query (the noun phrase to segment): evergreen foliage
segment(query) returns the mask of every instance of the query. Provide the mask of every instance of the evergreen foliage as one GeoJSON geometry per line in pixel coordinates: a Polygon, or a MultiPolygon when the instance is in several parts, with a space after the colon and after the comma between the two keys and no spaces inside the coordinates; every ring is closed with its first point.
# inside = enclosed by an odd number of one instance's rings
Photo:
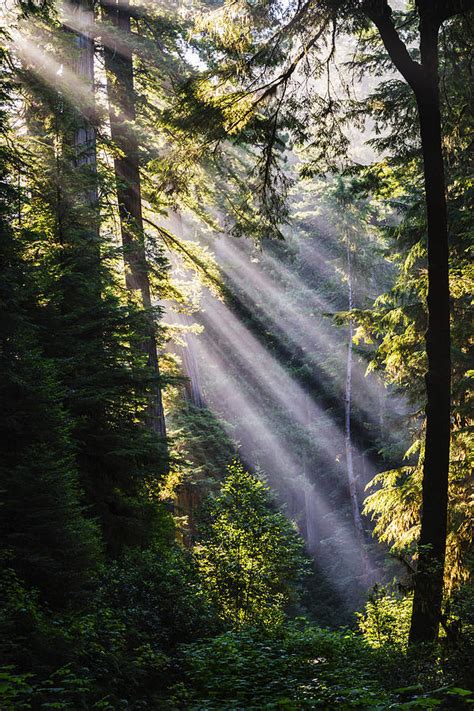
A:
{"type": "Polygon", "coordinates": [[[223,620],[234,625],[253,624],[273,625],[282,619],[284,609],[291,599],[304,570],[301,542],[283,514],[272,510],[267,486],[245,470],[236,460],[229,468],[217,497],[209,501],[205,521],[201,528],[200,540],[194,548],[197,563],[210,597],[223,620]]]}
{"type": "Polygon", "coordinates": [[[472,575],[470,303],[472,280],[469,246],[471,193],[469,130],[471,54],[469,0],[418,1],[394,13],[385,1],[212,0],[131,4],[127,0],[48,2],[13,0],[0,9],[0,709],[202,710],[207,709],[470,709],[474,637],[472,575]],[[445,197],[448,211],[452,404],[446,541],[444,537],[444,468],[433,460],[433,422],[447,422],[446,400],[433,410],[438,313],[445,318],[447,301],[438,302],[433,267],[433,239],[443,231],[445,197]],[[426,96],[434,97],[442,118],[442,149],[426,152],[426,96]],[[360,152],[350,128],[367,122],[370,151],[360,152]],[[342,63],[363,92],[360,101],[347,85],[342,63]],[[434,18],[442,27],[439,41],[425,33],[434,18]],[[427,366],[429,413],[423,412],[427,366]],[[392,74],[392,61],[402,72],[408,84],[392,74]],[[392,51],[394,31],[402,58],[392,51]]]}
{"type": "Polygon", "coordinates": [[[45,599],[54,604],[64,604],[69,597],[78,595],[100,560],[100,543],[94,523],[84,517],[85,503],[80,488],[70,421],[64,407],[64,391],[59,382],[58,368],[52,359],[46,356],[42,347],[32,269],[25,259],[26,245],[15,237],[8,223],[12,216],[11,207],[18,197],[8,179],[7,156],[3,153],[1,168],[2,190],[0,206],[0,240],[2,275],[0,291],[0,394],[2,403],[0,425],[0,489],[2,493],[2,513],[0,527],[2,546],[2,562],[11,566],[24,581],[40,590],[45,599]],[[58,580],[63,578],[63,584],[58,586],[58,580]]]}

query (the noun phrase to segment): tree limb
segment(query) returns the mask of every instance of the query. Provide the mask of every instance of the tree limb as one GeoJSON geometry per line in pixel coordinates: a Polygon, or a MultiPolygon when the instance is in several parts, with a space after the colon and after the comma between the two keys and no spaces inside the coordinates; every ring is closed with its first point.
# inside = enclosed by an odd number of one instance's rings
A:
{"type": "Polygon", "coordinates": [[[401,38],[393,21],[391,8],[386,0],[366,0],[363,4],[363,10],[367,17],[376,25],[386,49],[395,66],[412,88],[416,91],[420,86],[423,79],[423,70],[420,64],[412,59],[405,44],[401,38]]]}

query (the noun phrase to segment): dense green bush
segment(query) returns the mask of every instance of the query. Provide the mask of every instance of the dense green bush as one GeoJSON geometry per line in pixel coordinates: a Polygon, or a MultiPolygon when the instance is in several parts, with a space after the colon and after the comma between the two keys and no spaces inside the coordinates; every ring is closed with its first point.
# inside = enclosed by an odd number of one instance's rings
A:
{"type": "Polygon", "coordinates": [[[181,659],[183,682],[175,686],[165,708],[192,711],[260,711],[264,709],[286,709],[290,711],[305,709],[396,709],[467,709],[472,701],[470,691],[447,684],[440,673],[430,675],[417,658],[406,657],[396,646],[374,650],[359,636],[350,632],[333,632],[298,622],[273,628],[247,629],[225,633],[208,641],[184,646],[181,659]]]}
{"type": "Polygon", "coordinates": [[[234,462],[229,469],[218,496],[209,500],[199,542],[195,547],[194,552],[205,587],[221,618],[231,624],[273,624],[283,621],[285,606],[295,598],[295,593],[305,571],[302,540],[286,517],[272,506],[270,490],[262,481],[246,471],[239,462],[234,462]]]}
{"type": "Polygon", "coordinates": [[[388,646],[404,650],[407,646],[412,606],[412,596],[404,596],[395,594],[384,588],[376,585],[370,594],[363,613],[357,613],[358,624],[360,630],[371,647],[378,648],[388,646]]]}
{"type": "Polygon", "coordinates": [[[3,574],[0,625],[0,659],[9,661],[0,688],[0,709],[40,708],[89,709],[94,708],[119,709],[156,707],[175,674],[173,655],[176,644],[185,640],[189,642],[218,631],[212,610],[206,601],[193,563],[189,555],[177,546],[155,547],[144,550],[129,550],[118,561],[108,564],[90,596],[87,606],[56,614],[41,605],[37,595],[27,590],[12,571],[3,574]]]}
{"type": "Polygon", "coordinates": [[[389,697],[374,674],[374,653],[352,634],[338,634],[307,625],[289,625],[266,631],[251,629],[225,633],[207,643],[188,645],[183,651],[186,698],[177,708],[197,709],[243,709],[250,711],[259,709],[350,708],[371,708],[389,701],[389,697]]]}

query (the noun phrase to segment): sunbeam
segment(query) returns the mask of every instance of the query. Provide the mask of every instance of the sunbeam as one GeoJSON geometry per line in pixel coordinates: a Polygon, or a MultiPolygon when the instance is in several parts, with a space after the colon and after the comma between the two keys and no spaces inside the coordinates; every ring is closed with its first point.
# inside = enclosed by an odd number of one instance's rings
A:
{"type": "MultiPolygon", "coordinates": [[[[273,429],[274,425],[268,416],[267,411],[257,396],[247,391],[243,392],[242,384],[231,373],[229,361],[232,357],[228,350],[220,348],[199,339],[197,347],[200,363],[206,363],[212,376],[212,404],[216,411],[222,414],[225,420],[234,421],[236,411],[240,414],[237,435],[243,460],[257,469],[262,467],[272,485],[288,503],[289,491],[303,502],[305,522],[301,527],[301,532],[307,539],[308,546],[319,561],[326,565],[329,557],[335,555],[339,565],[348,569],[358,569],[362,579],[368,574],[362,550],[352,533],[349,520],[340,518],[329,502],[325,494],[301,469],[290,453],[291,449],[280,433],[276,434],[273,429]],[[325,547],[332,549],[325,551],[325,547]]],[[[344,593],[344,582],[341,578],[339,592],[344,593]]],[[[374,576],[375,568],[370,564],[370,576],[374,576]]],[[[360,582],[367,587],[368,581],[367,577],[360,582]]]]}
{"type": "MultiPolygon", "coordinates": [[[[341,340],[341,328],[332,323],[324,314],[331,315],[335,310],[334,304],[319,296],[316,288],[312,289],[294,275],[291,270],[274,257],[263,252],[258,253],[258,262],[252,261],[250,254],[226,237],[216,241],[214,249],[221,269],[242,294],[252,312],[257,313],[270,328],[292,342],[294,346],[303,349],[307,358],[317,361],[327,373],[331,383],[343,391],[345,386],[346,336],[341,340]],[[268,265],[279,277],[279,286],[261,266],[268,265]],[[302,310],[292,303],[291,289],[296,291],[299,304],[304,305],[302,310]],[[281,282],[291,287],[288,291],[281,288],[281,282]]],[[[375,375],[366,373],[367,364],[355,359],[353,363],[354,395],[355,404],[369,421],[374,421],[380,399],[385,397],[385,386],[375,375]]],[[[394,410],[403,411],[407,406],[398,398],[392,397],[391,406],[394,410]]],[[[322,256],[317,262],[325,262],[322,256]]]]}
{"type": "MultiPolygon", "coordinates": [[[[206,339],[208,330],[216,329],[220,339],[227,343],[227,347],[239,361],[241,367],[248,370],[262,385],[273,401],[274,405],[289,413],[294,422],[298,422],[302,427],[306,427],[308,422],[317,419],[324,424],[324,434],[321,435],[320,444],[328,460],[334,460],[343,444],[342,433],[332,421],[330,417],[310,399],[308,400],[308,394],[290,377],[282,366],[268,352],[251,333],[232,313],[226,306],[211,297],[206,297],[203,304],[202,322],[208,327],[201,338],[206,339]]],[[[210,336],[211,342],[215,340],[210,336]]]]}
{"type": "Polygon", "coordinates": [[[54,57],[44,49],[39,46],[37,38],[28,36],[25,29],[12,31],[11,42],[12,49],[23,63],[25,68],[33,73],[48,84],[53,89],[64,96],[70,104],[82,113],[96,109],[96,98],[90,85],[79,77],[68,65],[66,61],[54,57]]]}

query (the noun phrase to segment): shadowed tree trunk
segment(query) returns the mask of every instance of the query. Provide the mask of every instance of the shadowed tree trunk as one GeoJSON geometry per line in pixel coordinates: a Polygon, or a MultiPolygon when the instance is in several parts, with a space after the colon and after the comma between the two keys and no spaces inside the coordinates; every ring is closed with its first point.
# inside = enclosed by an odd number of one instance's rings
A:
{"type": "MultiPolygon", "coordinates": [[[[206,407],[203,391],[199,365],[196,353],[196,336],[192,333],[191,328],[193,322],[191,317],[188,313],[177,312],[175,315],[177,322],[184,327],[181,336],[184,345],[175,346],[175,349],[181,358],[182,364],[182,372],[186,379],[184,383],[184,396],[187,402],[200,410],[206,407]]],[[[185,241],[183,221],[181,212],[177,211],[175,215],[179,227],[178,236],[181,242],[185,241]]]]}
{"type": "Polygon", "coordinates": [[[442,600],[447,528],[448,482],[450,443],[450,401],[451,379],[450,337],[449,251],[444,172],[442,149],[440,107],[437,69],[438,65],[437,49],[439,24],[428,16],[421,22],[421,57],[426,76],[425,82],[416,92],[420,122],[424,169],[428,228],[428,326],[426,334],[426,349],[428,360],[428,370],[426,374],[426,429],[421,528],[410,640],[414,642],[435,640],[438,633],[442,600]]]}
{"type": "Polygon", "coordinates": [[[96,111],[94,99],[94,42],[92,37],[93,15],[91,0],[77,0],[71,3],[69,10],[74,19],[74,30],[65,26],[62,30],[70,36],[71,42],[63,62],[78,80],[77,96],[59,104],[56,128],[57,146],[56,150],[57,172],[56,196],[57,237],[60,247],[62,297],[62,312],[68,312],[77,300],[91,315],[95,312],[101,297],[99,206],[97,176],[96,133],[96,111]]]}
{"type": "MultiPolygon", "coordinates": [[[[97,171],[96,142],[96,132],[94,124],[94,107],[92,102],[94,94],[94,42],[90,32],[93,22],[93,15],[92,4],[87,0],[72,3],[72,11],[80,14],[80,19],[76,24],[82,28],[82,31],[74,33],[77,51],[73,61],[73,70],[85,87],[86,91],[90,93],[91,103],[82,106],[81,115],[75,128],[74,137],[75,166],[79,167],[87,166],[91,176],[95,176],[97,171]]],[[[96,208],[98,201],[97,181],[92,179],[87,187],[86,202],[96,208]]]]}
{"type": "Polygon", "coordinates": [[[194,344],[195,335],[188,330],[192,325],[192,319],[188,314],[182,313],[177,313],[174,318],[189,331],[183,330],[181,337],[184,345],[175,347],[175,349],[181,358],[182,364],[182,372],[185,377],[184,388],[184,394],[186,401],[195,407],[201,409],[206,407],[203,395],[199,366],[196,355],[194,344]]]}
{"type": "Polygon", "coordinates": [[[419,15],[420,63],[412,60],[393,23],[390,8],[386,0],[368,0],[364,6],[367,14],[377,27],[392,61],[412,88],[416,98],[419,117],[426,199],[428,257],[428,294],[427,298],[428,324],[426,335],[426,348],[428,363],[426,377],[426,430],[420,538],[410,638],[410,643],[433,642],[437,639],[441,614],[447,528],[448,486],[450,441],[450,400],[451,378],[450,339],[449,249],[443,156],[438,67],[438,32],[443,21],[473,6],[472,0],[417,0],[416,5],[419,15]]]}
{"type": "MultiPolygon", "coordinates": [[[[123,249],[126,272],[126,285],[129,290],[137,295],[148,314],[147,331],[143,339],[142,348],[146,352],[149,366],[158,377],[160,375],[147,260],[146,256],[142,213],[138,142],[133,125],[136,117],[132,52],[129,40],[131,36],[130,9],[128,0],[107,0],[103,5],[105,18],[113,25],[117,36],[116,46],[105,46],[105,60],[109,106],[111,137],[117,149],[114,162],[123,249]]],[[[154,388],[148,411],[149,426],[162,438],[166,438],[166,429],[160,384],[157,383],[154,388]]]]}
{"type": "Polygon", "coordinates": [[[313,554],[317,551],[320,545],[322,536],[320,530],[320,522],[317,521],[317,515],[315,511],[314,499],[317,495],[314,486],[306,481],[304,490],[305,521],[306,525],[305,538],[308,551],[313,554]]]}

